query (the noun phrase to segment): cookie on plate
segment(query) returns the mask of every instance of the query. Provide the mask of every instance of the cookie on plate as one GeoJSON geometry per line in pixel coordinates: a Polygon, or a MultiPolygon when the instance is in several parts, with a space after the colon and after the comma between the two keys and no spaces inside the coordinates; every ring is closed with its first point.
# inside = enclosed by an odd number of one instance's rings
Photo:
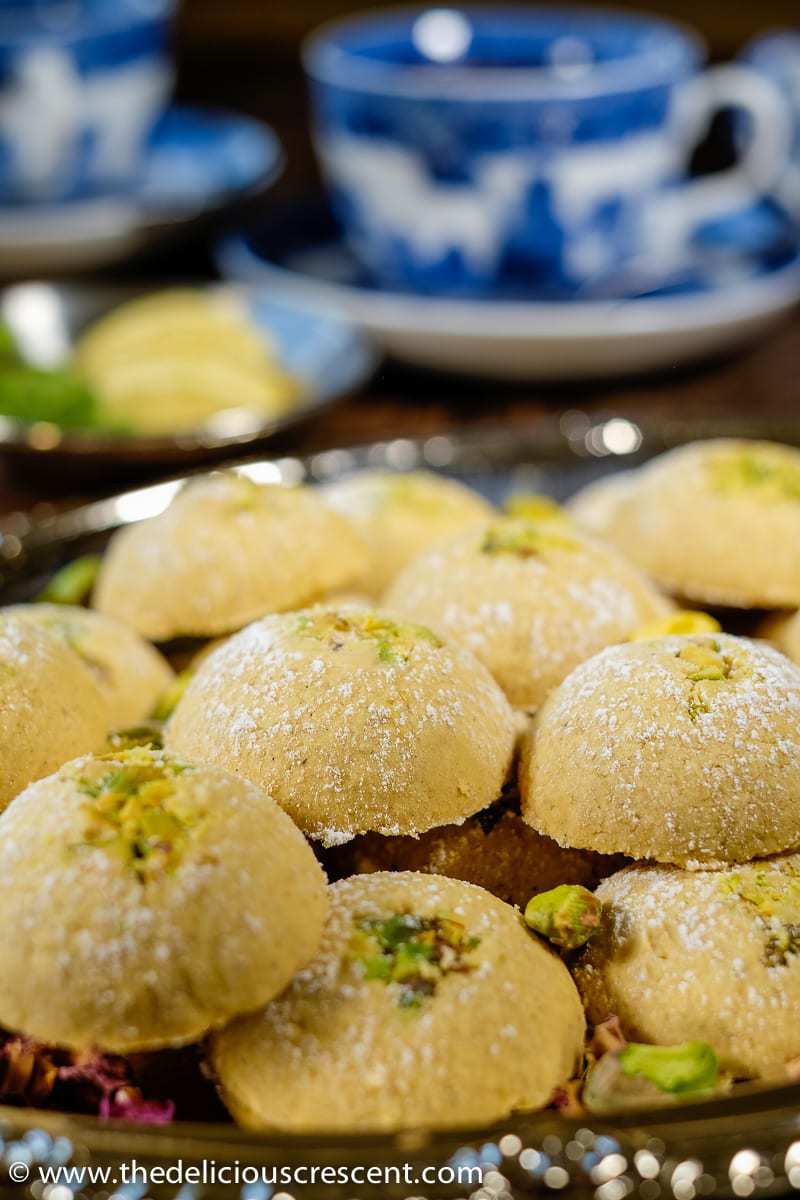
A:
{"type": "Polygon", "coordinates": [[[603,539],[619,506],[624,505],[631,493],[637,476],[635,470],[626,470],[612,473],[586,485],[571,497],[565,506],[565,510],[578,526],[587,532],[603,539]]]}
{"type": "Polygon", "coordinates": [[[405,1127],[450,1127],[495,1121],[518,1109],[541,1108],[571,1076],[583,1053],[584,1017],[575,986],[560,959],[526,931],[517,912],[478,887],[441,877],[404,873],[382,873],[346,879],[331,886],[331,913],[318,956],[264,1012],[234,1023],[211,1040],[211,1059],[223,1097],[235,1118],[244,1126],[294,1132],[388,1130],[405,1127]]]}
{"type": "Polygon", "coordinates": [[[397,577],[387,594],[386,606],[410,619],[424,623],[451,640],[463,642],[487,666],[514,706],[535,710],[575,666],[607,645],[625,640],[635,628],[668,614],[671,606],[641,574],[610,549],[584,535],[565,522],[500,518],[418,558],[397,577]]]}
{"type": "Polygon", "coordinates": [[[764,619],[758,630],[758,636],[773,643],[778,649],[795,662],[800,663],[800,612],[786,614],[776,614],[764,619]]]}
{"type": "Polygon", "coordinates": [[[800,856],[793,854],[720,871],[688,871],[666,866],[628,867],[602,883],[596,893],[604,905],[600,932],[590,942],[574,973],[592,1023],[615,1013],[628,1039],[667,1045],[699,1040],[712,1045],[724,1070],[741,1077],[785,1078],[787,1065],[800,1056],[800,1027],[796,1018],[800,1001],[800,856]]]}
{"type": "Polygon", "coordinates": [[[267,617],[235,635],[203,661],[177,706],[168,727],[167,744],[180,756],[217,764],[260,785],[281,804],[305,833],[327,845],[344,841],[360,833],[417,834],[437,825],[460,821],[496,800],[511,768],[516,731],[510,706],[488,672],[465,648],[446,644],[428,629],[369,609],[320,607],[267,617]]]}
{"type": "Polygon", "coordinates": [[[401,472],[375,470],[361,471],[326,486],[322,491],[325,501],[353,523],[365,541],[370,553],[369,567],[360,584],[369,595],[380,597],[401,569],[430,546],[455,536],[473,526],[483,524],[492,514],[492,506],[477,493],[457,481],[427,471],[401,472]]]}
{"type": "Polygon", "coordinates": [[[0,618],[5,614],[41,626],[60,638],[78,655],[88,668],[105,698],[107,709],[107,728],[112,729],[134,724],[151,713],[161,695],[173,681],[174,673],[162,655],[130,627],[112,617],[78,606],[42,603],[13,606],[0,610],[0,618]]]}
{"type": "Polygon", "coordinates": [[[108,730],[108,715],[106,699],[90,669],[63,639],[6,609],[0,612],[0,811],[31,782],[48,774],[70,759],[101,748],[108,730]]]}
{"type": "Polygon", "coordinates": [[[165,641],[181,637],[212,637],[234,631],[263,614],[304,606],[334,589],[350,587],[364,570],[367,552],[350,523],[326,506],[310,488],[256,483],[240,473],[220,472],[188,483],[161,516],[124,528],[115,534],[104,557],[95,589],[94,604],[100,611],[123,620],[151,641],[165,641]]]}
{"type": "Polygon", "coordinates": [[[636,472],[627,503],[614,507],[604,535],[670,593],[705,603],[743,608],[790,608],[800,606],[800,555],[795,551],[800,542],[800,450],[774,443],[729,439],[693,443],[663,455],[636,472]]]}
{"type": "Polygon", "coordinates": [[[192,1042],[236,1015],[257,1009],[279,992],[316,951],[327,909],[326,880],[308,844],[283,811],[258,789],[215,768],[193,767],[157,752],[140,750],[75,760],[26,789],[0,817],[0,925],[15,935],[3,939],[0,961],[4,982],[0,995],[0,1025],[39,1040],[80,1050],[94,1048],[123,1053],[192,1042]]]}
{"type": "Polygon", "coordinates": [[[800,668],[767,644],[723,634],[666,638],[611,647],[576,669],[550,697],[524,740],[520,776],[523,816],[535,829],[564,845],[682,865],[742,862],[800,846],[800,668]]]}

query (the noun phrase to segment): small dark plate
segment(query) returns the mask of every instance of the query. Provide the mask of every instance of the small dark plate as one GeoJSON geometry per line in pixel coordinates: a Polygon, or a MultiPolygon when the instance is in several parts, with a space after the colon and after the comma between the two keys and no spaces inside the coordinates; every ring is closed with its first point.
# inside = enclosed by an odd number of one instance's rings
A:
{"type": "MultiPolygon", "coordinates": [[[[161,437],[116,436],[105,432],[63,430],[49,423],[25,424],[0,416],[0,451],[55,460],[91,461],[97,465],[134,464],[181,464],[248,450],[306,422],[367,382],[377,367],[379,358],[368,338],[349,322],[308,310],[301,302],[274,301],[263,289],[234,289],[247,302],[252,319],[276,343],[283,368],[299,382],[300,394],[296,408],[276,419],[263,420],[242,410],[231,411],[190,432],[161,437]]],[[[13,285],[0,292],[0,319],[8,323],[27,357],[43,365],[56,365],[67,357],[75,338],[89,324],[126,301],[156,289],[149,287],[37,282],[13,285]]],[[[226,291],[229,285],[209,285],[226,291]]]]}

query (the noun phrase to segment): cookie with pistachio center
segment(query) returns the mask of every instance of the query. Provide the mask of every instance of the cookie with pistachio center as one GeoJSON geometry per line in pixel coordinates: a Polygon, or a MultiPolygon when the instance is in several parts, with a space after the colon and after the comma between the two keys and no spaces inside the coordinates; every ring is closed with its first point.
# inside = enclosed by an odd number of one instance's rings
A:
{"type": "Polygon", "coordinates": [[[794,550],[800,543],[800,449],[767,442],[727,439],[696,442],[667,453],[635,472],[624,503],[616,506],[607,521],[604,535],[668,591],[703,603],[748,608],[788,608],[800,606],[800,557],[794,550]]]}
{"type": "Polygon", "coordinates": [[[327,906],[325,878],[305,840],[283,811],[259,789],[216,768],[196,767],[165,754],[141,749],[74,760],[24,791],[0,818],[0,924],[16,933],[3,941],[0,960],[5,982],[0,997],[0,1025],[41,1040],[79,1050],[95,1048],[122,1053],[188,1043],[239,1014],[257,1009],[280,990],[316,951],[327,906]]]}
{"type": "Polygon", "coordinates": [[[175,710],[168,729],[168,744],[177,754],[220,765],[265,787],[308,835],[329,845],[362,833],[417,834],[438,825],[461,821],[496,799],[510,770],[515,736],[511,707],[484,667],[464,648],[448,645],[430,629],[381,611],[320,607],[263,619],[236,635],[203,661],[175,710]]]}
{"type": "Polygon", "coordinates": [[[95,675],[63,639],[19,616],[11,609],[0,610],[0,811],[32,781],[48,774],[70,759],[102,747],[108,729],[107,699],[95,675]]]}
{"type": "Polygon", "coordinates": [[[95,606],[102,612],[121,619],[147,638],[158,642],[180,637],[208,637],[235,631],[262,614],[300,607],[326,594],[353,585],[366,565],[366,549],[350,523],[327,507],[310,488],[257,483],[236,472],[220,472],[187,484],[162,515],[122,529],[114,536],[103,559],[94,595],[95,606]]]}
{"type": "Polygon", "coordinates": [[[172,683],[174,674],[168,663],[157,650],[128,626],[114,618],[79,606],[44,603],[11,606],[0,611],[21,620],[38,625],[61,639],[85,664],[95,679],[107,702],[107,728],[114,729],[134,724],[150,714],[161,695],[172,683]]]}
{"type": "Polygon", "coordinates": [[[405,872],[352,877],[331,886],[331,912],[318,956],[263,1013],[234,1023],[212,1039],[211,1058],[223,1096],[236,1119],[247,1127],[289,1130],[387,1130],[406,1127],[452,1127],[501,1119],[513,1110],[542,1107],[571,1075],[583,1051],[584,1018],[575,988],[561,960],[526,931],[516,911],[477,887],[445,878],[405,872]]]}
{"type": "Polygon", "coordinates": [[[648,640],[611,648],[578,667],[550,697],[524,739],[520,778],[523,816],[534,828],[565,845],[683,865],[741,862],[791,849],[800,844],[800,668],[768,645],[720,633],[648,640]]]}
{"type": "Polygon", "coordinates": [[[484,523],[492,514],[492,506],[478,494],[459,482],[427,471],[397,472],[378,470],[364,470],[328,485],[321,491],[325,502],[352,522],[363,538],[369,550],[369,566],[359,582],[363,590],[375,597],[380,597],[401,569],[414,558],[432,545],[458,535],[470,527],[484,523]]]}
{"type": "Polygon", "coordinates": [[[502,517],[418,558],[397,577],[385,598],[388,606],[454,640],[463,642],[488,667],[514,706],[534,711],[573,667],[607,645],[626,639],[635,628],[666,615],[671,606],[640,573],[616,554],[563,521],[502,517]]]}
{"type": "Polygon", "coordinates": [[[603,882],[596,893],[602,904],[601,928],[580,959],[575,974],[591,1021],[600,1021],[613,1011],[628,1039],[664,1045],[699,1039],[713,1046],[724,1070],[741,1077],[786,1078],[787,1065],[800,1055],[800,1031],[796,1017],[800,1000],[800,856],[792,854],[718,871],[688,871],[666,866],[634,867],[622,871],[603,882]]]}

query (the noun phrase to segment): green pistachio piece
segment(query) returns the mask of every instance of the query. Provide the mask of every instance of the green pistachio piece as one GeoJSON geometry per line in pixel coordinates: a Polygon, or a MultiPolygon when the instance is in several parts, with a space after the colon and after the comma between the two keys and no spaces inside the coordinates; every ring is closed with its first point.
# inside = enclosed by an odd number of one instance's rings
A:
{"type": "Polygon", "coordinates": [[[178,674],[159,698],[150,715],[152,722],[166,722],[172,714],[177,706],[194,674],[194,670],[186,669],[178,674]]]}
{"type": "Polygon", "coordinates": [[[627,1077],[640,1076],[652,1083],[662,1091],[676,1095],[707,1091],[716,1085],[719,1073],[719,1062],[716,1054],[710,1045],[701,1041],[690,1041],[679,1045],[665,1046],[630,1043],[619,1052],[620,1067],[627,1077]]]}
{"type": "Polygon", "coordinates": [[[36,597],[36,601],[78,606],[87,600],[95,584],[101,563],[101,557],[97,555],[85,555],[74,560],[62,568],[51,578],[46,586],[36,597]]]}
{"type": "Polygon", "coordinates": [[[149,747],[155,749],[163,749],[163,726],[161,722],[156,720],[143,721],[140,725],[120,730],[114,730],[107,737],[107,751],[121,752],[142,747],[149,747]]]}
{"type": "Polygon", "coordinates": [[[378,613],[369,611],[345,613],[325,610],[312,614],[305,614],[297,619],[296,633],[326,643],[333,649],[337,650],[349,640],[373,642],[376,646],[378,660],[383,664],[391,666],[407,662],[416,645],[424,643],[439,649],[443,644],[441,639],[429,629],[417,624],[396,622],[378,613]]]}
{"type": "Polygon", "coordinates": [[[480,545],[481,552],[491,556],[508,555],[523,559],[534,558],[553,550],[573,551],[579,547],[576,539],[563,530],[559,523],[551,519],[537,520],[509,518],[504,522],[494,524],[487,529],[480,545]]]}
{"type": "Polygon", "coordinates": [[[564,509],[550,497],[542,494],[534,493],[520,493],[511,496],[506,500],[503,506],[505,513],[509,516],[537,522],[550,521],[568,524],[570,519],[564,509]]]}
{"type": "Polygon", "coordinates": [[[622,1048],[603,1054],[588,1071],[582,1094],[583,1105],[592,1113],[609,1113],[627,1109],[676,1103],[684,1099],[698,1099],[719,1088],[719,1064],[713,1049],[704,1042],[690,1042],[677,1046],[658,1046],[630,1043],[622,1048]]]}
{"type": "Polygon", "coordinates": [[[470,956],[481,940],[469,934],[461,922],[447,917],[422,917],[408,913],[396,913],[384,918],[366,918],[357,922],[348,947],[348,958],[357,974],[365,980],[379,980],[392,988],[397,1006],[404,1009],[416,1009],[428,998],[434,995],[441,980],[451,972],[469,972],[475,966],[470,956]]]}
{"type": "Polygon", "coordinates": [[[688,610],[680,610],[668,616],[641,626],[631,634],[629,641],[643,641],[654,640],[669,636],[712,634],[721,631],[721,625],[715,618],[705,612],[688,610]]]}
{"type": "Polygon", "coordinates": [[[600,924],[601,904],[595,895],[583,886],[563,884],[530,899],[525,909],[524,920],[531,929],[563,949],[575,949],[585,944],[597,931],[600,924]]]}

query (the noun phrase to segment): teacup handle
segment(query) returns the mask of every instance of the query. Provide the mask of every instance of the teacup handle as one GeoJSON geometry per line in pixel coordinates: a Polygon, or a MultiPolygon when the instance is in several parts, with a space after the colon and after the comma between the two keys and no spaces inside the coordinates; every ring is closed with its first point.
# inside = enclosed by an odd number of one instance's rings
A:
{"type": "Polygon", "coordinates": [[[674,244],[687,244],[700,226],[743,210],[774,189],[789,160],[792,135],[791,117],[787,103],[777,87],[757,72],[741,64],[725,64],[712,67],[686,84],[680,93],[675,117],[677,129],[688,143],[700,137],[716,112],[728,108],[743,110],[751,117],[751,127],[743,137],[741,154],[737,163],[727,170],[669,188],[656,204],[657,212],[651,213],[657,224],[659,236],[674,244]]]}

